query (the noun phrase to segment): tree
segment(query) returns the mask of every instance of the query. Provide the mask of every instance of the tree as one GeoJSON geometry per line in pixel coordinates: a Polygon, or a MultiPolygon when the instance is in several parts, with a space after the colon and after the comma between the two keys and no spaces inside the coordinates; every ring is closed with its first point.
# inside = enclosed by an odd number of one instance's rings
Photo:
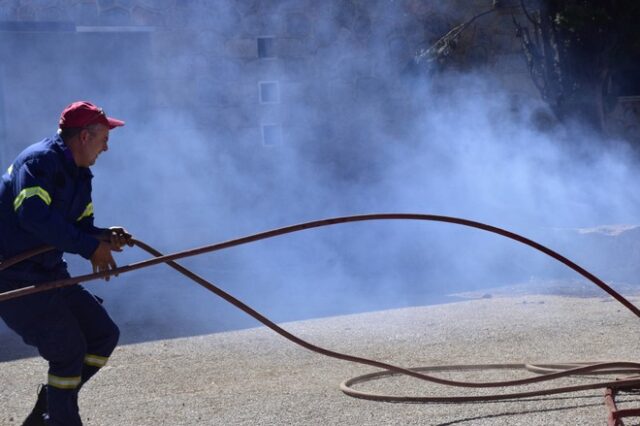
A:
{"type": "Polygon", "coordinates": [[[541,95],[561,121],[575,120],[588,124],[602,133],[606,128],[606,115],[613,107],[618,96],[637,90],[637,79],[633,70],[640,71],[640,4],[637,0],[539,0],[526,6],[524,0],[520,4],[531,28],[524,26],[514,18],[518,35],[521,39],[531,76],[541,95]]]}

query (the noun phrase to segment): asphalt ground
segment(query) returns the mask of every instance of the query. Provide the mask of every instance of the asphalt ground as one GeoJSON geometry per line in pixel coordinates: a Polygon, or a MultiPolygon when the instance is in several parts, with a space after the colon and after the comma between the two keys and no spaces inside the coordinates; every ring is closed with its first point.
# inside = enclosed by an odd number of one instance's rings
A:
{"type": "MultiPolygon", "coordinates": [[[[80,397],[81,414],[86,425],[114,426],[131,425],[440,425],[606,425],[606,412],[602,390],[487,403],[439,404],[376,402],[349,397],[340,391],[339,384],[346,379],[378,370],[374,368],[325,357],[297,346],[264,327],[245,330],[119,346],[106,366],[82,391],[80,397]]],[[[519,295],[510,297],[492,297],[440,305],[409,308],[320,319],[283,324],[284,328],[315,344],[333,350],[409,367],[467,364],[509,363],[545,363],[585,361],[640,361],[639,319],[608,297],[574,297],[547,295],[519,295]]],[[[0,363],[0,425],[19,425],[34,403],[37,386],[46,377],[46,363],[37,356],[0,363]]],[[[394,376],[356,385],[356,389],[395,395],[481,395],[489,391],[445,387],[408,378],[394,376]]],[[[528,376],[532,373],[515,370],[473,370],[436,373],[444,377],[475,381],[498,380],[528,376]]],[[[585,377],[498,391],[507,392],[583,383],[603,377],[585,377]]],[[[621,408],[640,407],[640,395],[630,393],[618,399],[621,408]]],[[[640,418],[631,418],[626,425],[639,424],[640,418]]],[[[630,299],[638,305],[640,297],[630,299]]]]}

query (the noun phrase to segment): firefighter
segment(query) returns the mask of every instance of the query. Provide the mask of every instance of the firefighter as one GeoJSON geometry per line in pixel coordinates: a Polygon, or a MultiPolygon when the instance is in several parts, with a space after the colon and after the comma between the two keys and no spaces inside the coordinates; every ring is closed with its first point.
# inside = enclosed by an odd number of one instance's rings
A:
{"type": "MultiPolygon", "coordinates": [[[[63,252],[76,253],[91,261],[93,272],[107,273],[116,266],[112,253],[132,244],[132,236],[123,227],[100,228],[95,226],[91,193],[92,166],[101,153],[108,150],[109,131],[125,123],[107,116],[102,109],[88,102],[74,102],[62,112],[57,134],[28,147],[19,155],[3,175],[0,187],[0,259],[6,259],[44,245],[53,246],[52,250],[23,261],[0,272],[0,292],[69,277],[66,262],[62,259],[63,252]]],[[[48,361],[48,382],[41,387],[35,407],[22,425],[77,426],[82,424],[77,403],[79,390],[107,361],[118,341],[119,330],[102,306],[102,300],[85,290],[82,286],[74,285],[0,302],[0,318],[29,345],[35,346],[43,358],[48,361]]]]}

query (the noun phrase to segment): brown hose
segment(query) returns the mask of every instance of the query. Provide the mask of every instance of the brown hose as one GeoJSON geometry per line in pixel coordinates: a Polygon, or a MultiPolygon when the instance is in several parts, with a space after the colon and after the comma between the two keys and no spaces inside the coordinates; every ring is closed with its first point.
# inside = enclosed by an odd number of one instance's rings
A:
{"type": "MultiPolygon", "coordinates": [[[[512,239],[537,249],[563,263],[582,275],[601,288],[638,316],[640,316],[640,310],[598,278],[566,258],[540,244],[512,232],[477,222],[453,217],[418,214],[389,213],[351,216],[320,220],[281,228],[241,238],[167,255],[163,255],[148,245],[138,240],[134,240],[135,244],[156,258],[113,269],[104,273],[96,273],[24,287],[16,290],[0,293],[0,302],[38,292],[54,289],[147,267],[160,263],[165,263],[253,317],[287,339],[307,349],[330,357],[380,368],[386,371],[360,376],[346,381],[341,384],[342,391],[354,397],[388,401],[439,402],[462,402],[500,400],[553,394],[600,388],[630,386],[637,387],[640,383],[640,377],[528,392],[479,396],[447,397],[413,397],[405,396],[397,397],[360,392],[349,388],[354,384],[394,374],[401,374],[444,385],[471,388],[499,387],[521,385],[551,380],[566,376],[600,372],[609,373],[614,369],[621,370],[626,373],[640,373],[640,364],[629,362],[616,362],[580,365],[573,364],[559,368],[555,365],[541,366],[537,368],[550,368],[554,370],[543,375],[517,380],[482,383],[476,383],[448,380],[425,374],[420,371],[433,371],[445,369],[498,368],[526,368],[521,364],[513,364],[466,366],[428,367],[409,369],[382,362],[328,350],[305,341],[283,329],[247,305],[196,274],[176,263],[176,259],[184,258],[303,230],[341,223],[387,219],[405,219],[435,221],[459,224],[492,232],[512,239]]],[[[42,253],[44,249],[40,248],[19,257],[20,261],[36,253],[42,253]]],[[[0,264],[0,271],[9,265],[17,263],[13,258],[0,264]]]]}
{"type": "MultiPolygon", "coordinates": [[[[290,333],[247,305],[193,272],[172,261],[167,261],[168,265],[256,319],[277,333],[289,340],[309,350],[323,355],[342,360],[371,366],[387,370],[373,375],[361,376],[341,383],[341,390],[347,394],[355,397],[378,400],[391,401],[419,401],[412,397],[390,397],[383,395],[376,395],[353,390],[349,386],[353,384],[369,380],[375,377],[392,374],[401,374],[411,376],[419,379],[444,385],[472,388],[500,387],[522,385],[551,380],[572,375],[593,374],[602,371],[609,373],[612,368],[621,369],[626,373],[640,373],[640,364],[628,362],[602,363],[591,365],[575,365],[570,369],[548,373],[543,376],[535,376],[530,378],[510,381],[475,383],[448,380],[420,373],[425,368],[415,369],[407,369],[387,363],[333,351],[314,345],[290,333]]],[[[527,397],[610,387],[614,384],[620,387],[621,381],[594,383],[578,386],[562,388],[548,389],[543,391],[511,394],[507,396],[503,395],[495,395],[479,397],[454,397],[420,398],[420,402],[445,402],[484,401],[527,397]]],[[[152,255],[160,257],[161,253],[144,243],[136,240],[135,244],[152,255]]],[[[640,378],[624,382],[629,385],[640,385],[640,378]]],[[[497,368],[507,368],[512,365],[503,365],[497,368]]],[[[549,365],[548,368],[557,368],[557,365],[549,365]]],[[[474,366],[459,366],[463,368],[469,368],[474,366]]]]}
{"type": "MultiPolygon", "coordinates": [[[[610,362],[593,364],[583,363],[587,368],[578,367],[556,372],[552,374],[520,380],[518,385],[557,379],[561,377],[576,376],[587,374],[609,374],[613,371],[633,375],[626,378],[595,382],[579,385],[541,389],[536,391],[482,395],[458,396],[396,396],[355,390],[351,386],[357,384],[392,376],[399,373],[388,371],[377,372],[354,377],[341,383],[340,388],[346,394],[357,398],[380,401],[391,402],[436,403],[457,403],[484,402],[525,398],[575,392],[596,389],[612,388],[617,389],[639,387],[640,379],[637,375],[640,371],[640,364],[629,362],[610,362]]],[[[452,371],[521,369],[534,372],[541,367],[540,365],[518,364],[476,364],[474,365],[459,365],[439,366],[412,368],[411,371],[452,371]]],[[[458,387],[481,387],[482,383],[461,382],[458,387]]],[[[504,382],[504,387],[513,386],[513,382],[504,382]]],[[[495,387],[497,383],[485,383],[490,387],[495,387]]]]}

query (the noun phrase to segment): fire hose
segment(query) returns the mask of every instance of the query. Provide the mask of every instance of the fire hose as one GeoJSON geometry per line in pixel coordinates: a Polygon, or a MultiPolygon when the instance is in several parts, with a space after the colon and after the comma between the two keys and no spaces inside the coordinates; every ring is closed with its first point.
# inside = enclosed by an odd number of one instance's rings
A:
{"type": "MultiPolygon", "coordinates": [[[[529,246],[551,257],[572,269],[599,287],[640,318],[640,310],[629,301],[597,277],[565,257],[534,241],[512,232],[476,221],[447,216],[407,213],[382,213],[339,217],[313,221],[275,229],[227,241],[165,255],[143,242],[133,238],[133,244],[155,257],[102,272],[89,274],[23,287],[0,294],[0,302],[35,293],[73,285],[164,263],[243,311],[288,340],[309,350],[329,357],[379,368],[384,371],[359,376],[345,381],[339,386],[344,393],[354,397],[388,402],[426,402],[449,403],[494,401],[557,394],[595,389],[620,390],[632,390],[640,387],[640,363],[631,362],[570,363],[566,364],[501,364],[459,365],[413,368],[406,368],[374,360],[333,351],[312,344],[288,332],[252,308],[193,272],[175,262],[176,260],[208,253],[304,230],[345,223],[378,220],[413,220],[443,222],[475,228],[497,234],[529,246]],[[404,375],[442,385],[470,388],[492,388],[527,385],[570,376],[614,373],[631,375],[613,380],[599,381],[578,385],[550,388],[532,391],[473,396],[393,396],[357,391],[352,385],[391,375],[404,375]],[[523,379],[480,383],[449,380],[424,373],[434,371],[467,370],[474,369],[525,369],[540,375],[523,379]]],[[[51,247],[41,247],[0,263],[0,271],[28,258],[52,249],[51,247]]]]}

